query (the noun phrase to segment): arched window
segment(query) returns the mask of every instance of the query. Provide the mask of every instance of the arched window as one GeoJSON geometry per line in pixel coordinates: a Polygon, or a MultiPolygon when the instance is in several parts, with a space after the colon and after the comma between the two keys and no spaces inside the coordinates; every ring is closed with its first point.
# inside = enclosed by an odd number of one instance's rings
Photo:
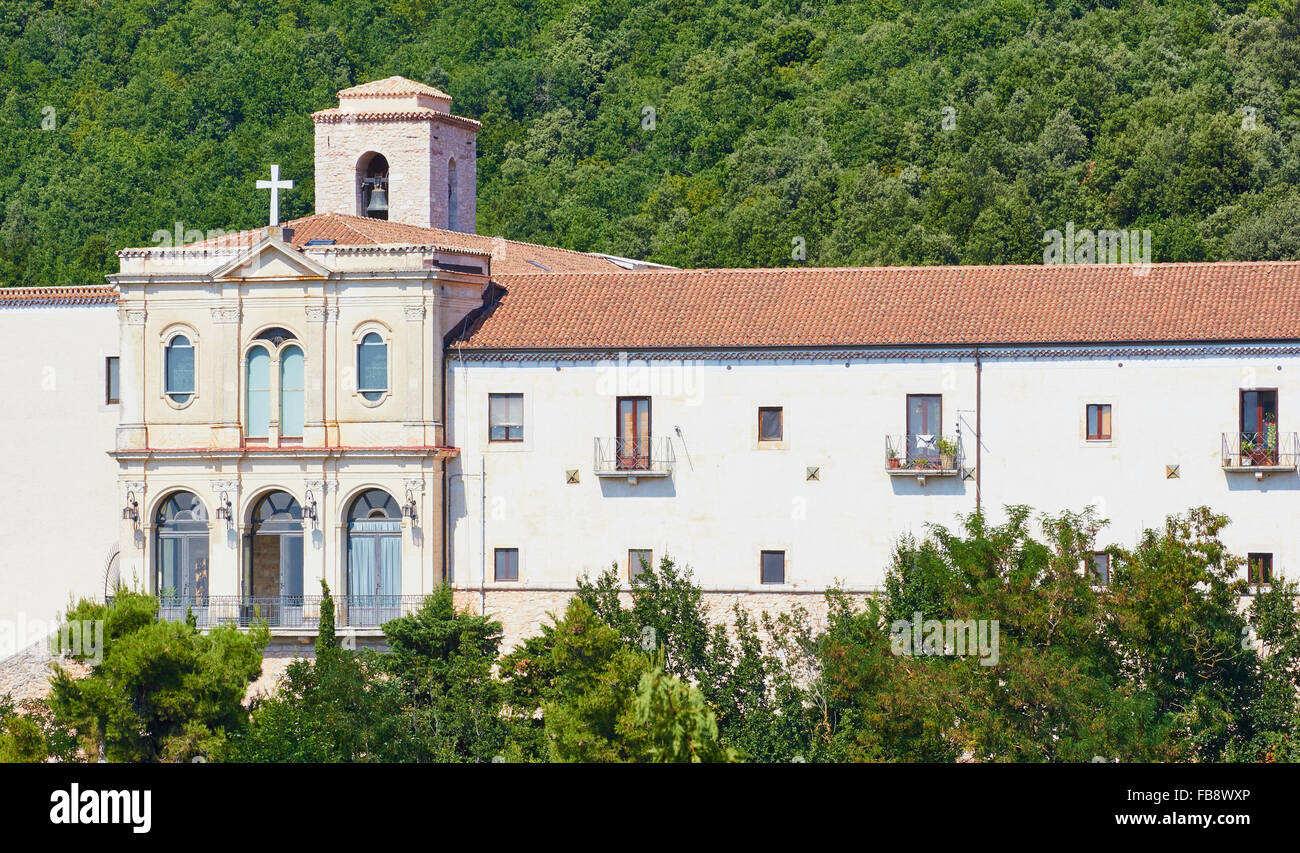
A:
{"type": "Polygon", "coordinates": [[[251,619],[254,611],[272,624],[296,625],[301,623],[301,609],[303,602],[303,528],[301,507],[293,496],[283,491],[274,491],[262,497],[253,508],[250,533],[245,540],[243,587],[246,611],[251,619]]]}
{"type": "Polygon", "coordinates": [[[348,618],[351,625],[379,625],[400,615],[401,573],[401,511],[396,501],[386,491],[373,489],[363,493],[353,501],[348,516],[348,618]]]}
{"type": "Polygon", "coordinates": [[[370,332],[364,335],[358,347],[357,369],[358,383],[358,390],[367,401],[378,402],[388,390],[387,346],[382,337],[376,332],[370,332]]]}
{"type": "Polygon", "coordinates": [[[458,175],[456,162],[453,157],[448,164],[448,230],[458,231],[458,175]]]}
{"type": "Polygon", "coordinates": [[[305,404],[305,382],[304,359],[302,349],[294,344],[282,350],[280,361],[280,432],[282,436],[301,437],[303,433],[305,404]]]}
{"type": "Polygon", "coordinates": [[[174,403],[182,405],[189,401],[194,392],[195,382],[195,359],[194,348],[189,338],[182,334],[178,334],[169,341],[165,350],[165,392],[174,403]]]}
{"type": "Polygon", "coordinates": [[[246,435],[250,437],[265,437],[269,435],[270,412],[270,354],[263,346],[254,346],[248,351],[246,373],[246,394],[247,400],[246,435]]]}
{"type": "Polygon", "coordinates": [[[206,607],[208,598],[209,546],[208,519],[205,507],[193,493],[182,491],[172,495],[161,504],[156,515],[156,555],[155,590],[160,598],[165,618],[183,618],[188,606],[206,607]]]}

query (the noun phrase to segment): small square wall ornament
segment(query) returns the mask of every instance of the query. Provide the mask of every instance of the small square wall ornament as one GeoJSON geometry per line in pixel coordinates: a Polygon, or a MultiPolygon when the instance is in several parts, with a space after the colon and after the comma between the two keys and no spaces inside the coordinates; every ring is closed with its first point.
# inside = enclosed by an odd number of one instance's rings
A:
{"type": "Polygon", "coordinates": [[[579,484],[579,473],[578,469],[566,469],[566,484],[579,484]]]}
{"type": "Polygon", "coordinates": [[[974,480],[975,476],[975,468],[961,468],[961,479],[964,481],[974,480]]]}
{"type": "Polygon", "coordinates": [[[808,466],[806,469],[806,481],[820,481],[820,466],[808,466]]]}
{"type": "Polygon", "coordinates": [[[1180,478],[1179,465],[1165,465],[1166,473],[1166,479],[1176,479],[1180,478]]]}

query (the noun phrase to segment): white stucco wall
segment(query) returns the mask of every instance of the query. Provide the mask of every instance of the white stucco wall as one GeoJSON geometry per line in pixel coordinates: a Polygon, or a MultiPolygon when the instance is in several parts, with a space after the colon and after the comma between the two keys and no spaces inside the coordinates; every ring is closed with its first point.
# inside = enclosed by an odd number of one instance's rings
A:
{"type": "Polygon", "coordinates": [[[691,566],[705,589],[765,592],[824,588],[837,580],[848,589],[872,588],[880,582],[882,562],[899,534],[974,508],[974,483],[960,478],[892,478],[885,473],[885,435],[904,433],[907,393],[943,394],[943,433],[973,435],[974,390],[971,367],[938,361],[832,362],[710,361],[646,372],[638,368],[573,362],[460,364],[450,357],[449,423],[462,456],[450,464],[449,505],[455,579],[460,586],[479,584],[479,480],[454,476],[487,467],[487,587],[492,588],[493,548],[520,548],[520,581],[498,587],[571,586],[584,571],[594,573],[616,561],[625,575],[628,549],[652,548],[657,562],[665,553],[691,566]],[[652,434],[672,438],[677,463],[671,477],[661,480],[600,479],[593,475],[594,438],[614,435],[616,396],[643,393],[652,396],[652,434]],[[487,443],[487,395],[512,392],[525,394],[525,441],[517,445],[487,443]],[[759,446],[756,410],[761,406],[784,407],[784,441],[773,447],[759,446]],[[760,550],[786,551],[786,585],[760,584],[760,550]],[[579,484],[566,485],[567,469],[579,470],[579,484]],[[819,467],[819,481],[806,480],[808,467],[819,467]]]}
{"type": "Polygon", "coordinates": [[[0,551],[0,659],[36,640],[41,628],[66,609],[71,597],[103,596],[106,565],[117,543],[119,509],[116,494],[116,463],[107,456],[118,420],[118,406],[105,403],[105,358],[118,355],[118,321],[116,306],[0,308],[0,396],[5,402],[0,418],[0,446],[5,450],[0,482],[0,527],[5,545],[0,551]]]}
{"type": "MultiPolygon", "coordinates": [[[[485,532],[487,590],[570,588],[578,575],[617,563],[625,575],[629,548],[653,548],[691,566],[705,589],[773,592],[759,583],[759,551],[786,550],[788,590],[841,586],[869,590],[881,585],[893,546],[903,532],[921,533],[930,521],[951,525],[976,506],[974,480],[929,478],[925,485],[886,473],[884,435],[904,432],[907,394],[942,393],[944,433],[962,430],[966,467],[975,464],[975,369],[973,360],[875,358],[846,361],[705,361],[662,373],[660,387],[635,388],[636,367],[622,371],[590,361],[448,361],[450,440],[463,451],[448,467],[452,568],[458,587],[478,589],[482,536],[485,532]],[[593,476],[593,437],[613,435],[616,395],[650,393],[654,436],[672,436],[677,468],[666,480],[603,480],[593,476]],[[525,394],[525,441],[511,445],[486,442],[488,393],[525,394]],[[760,449],[756,439],[758,406],[784,406],[784,449],[760,449]],[[494,584],[492,554],[498,547],[520,548],[520,581],[494,584]],[[487,471],[486,526],[481,529],[479,467],[487,471]],[[566,469],[579,469],[580,483],[566,486],[566,469]],[[820,467],[820,482],[805,480],[808,466],[820,467]]],[[[1094,352],[1063,358],[984,358],[982,378],[982,500],[995,520],[1005,504],[1025,503],[1041,511],[1080,510],[1090,503],[1111,520],[1096,545],[1133,545],[1142,528],[1159,526],[1166,516],[1204,503],[1234,519],[1223,537],[1235,552],[1272,551],[1275,574],[1292,574],[1300,549],[1294,520],[1300,511],[1300,476],[1226,473],[1220,463],[1221,433],[1236,431],[1240,388],[1278,388],[1280,432],[1300,428],[1300,359],[1293,355],[1162,357],[1105,356],[1094,352]],[[1113,440],[1085,441],[1085,406],[1093,402],[1113,405],[1113,440]],[[1180,478],[1167,480],[1164,466],[1179,465],[1180,478]]]]}

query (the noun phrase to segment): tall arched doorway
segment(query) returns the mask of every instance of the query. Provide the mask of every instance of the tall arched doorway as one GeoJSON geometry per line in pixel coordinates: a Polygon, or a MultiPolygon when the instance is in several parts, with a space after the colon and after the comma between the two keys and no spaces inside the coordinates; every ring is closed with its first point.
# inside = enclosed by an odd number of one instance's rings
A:
{"type": "Polygon", "coordinates": [[[363,493],[352,502],[348,515],[348,625],[377,626],[400,615],[402,544],[401,510],[393,497],[383,490],[373,489],[363,493]]]}
{"type": "Polygon", "coordinates": [[[208,605],[209,575],[209,529],[207,511],[201,501],[192,492],[182,491],[171,495],[159,506],[155,519],[155,591],[160,600],[161,617],[167,619],[184,618],[188,607],[203,608],[208,605]]]}
{"type": "Polygon", "coordinates": [[[293,496],[283,491],[274,491],[263,496],[253,507],[250,527],[245,542],[243,589],[247,608],[257,608],[250,616],[266,618],[272,625],[294,624],[295,614],[300,622],[303,599],[303,528],[301,507],[293,496]]]}

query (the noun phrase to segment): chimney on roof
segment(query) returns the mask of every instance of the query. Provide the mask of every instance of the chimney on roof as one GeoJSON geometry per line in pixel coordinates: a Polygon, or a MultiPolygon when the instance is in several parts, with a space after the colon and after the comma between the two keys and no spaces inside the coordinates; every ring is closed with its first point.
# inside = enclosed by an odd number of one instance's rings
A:
{"type": "Polygon", "coordinates": [[[314,113],[315,135],[315,205],[317,214],[338,213],[470,233],[476,232],[476,137],[480,123],[451,114],[451,96],[431,86],[396,76],[340,90],[338,107],[314,113]],[[381,191],[385,205],[375,203],[381,191]]]}

